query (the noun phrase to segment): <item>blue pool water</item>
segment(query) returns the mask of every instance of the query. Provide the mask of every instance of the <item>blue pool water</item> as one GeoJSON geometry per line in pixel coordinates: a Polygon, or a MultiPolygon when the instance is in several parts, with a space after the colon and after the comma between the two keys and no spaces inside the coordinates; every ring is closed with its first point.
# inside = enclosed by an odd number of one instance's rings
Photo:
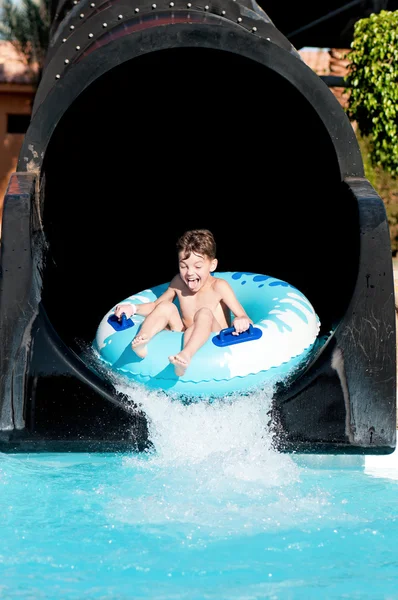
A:
{"type": "Polygon", "coordinates": [[[267,413],[272,393],[268,393],[226,403],[182,405],[155,394],[141,394],[142,409],[147,413],[154,450],[146,454],[0,454],[0,599],[196,600],[319,599],[398,599],[398,454],[380,457],[293,455],[280,454],[271,448],[267,413]]]}

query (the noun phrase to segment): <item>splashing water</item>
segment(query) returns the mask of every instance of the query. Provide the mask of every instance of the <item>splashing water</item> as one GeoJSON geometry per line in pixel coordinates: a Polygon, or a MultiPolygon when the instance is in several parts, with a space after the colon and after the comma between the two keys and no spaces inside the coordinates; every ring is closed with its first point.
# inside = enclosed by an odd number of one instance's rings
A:
{"type": "MultiPolygon", "coordinates": [[[[272,399],[273,388],[244,397],[230,397],[226,400],[215,400],[183,404],[164,395],[138,391],[140,409],[145,413],[148,421],[149,435],[155,449],[145,455],[131,456],[124,459],[125,466],[146,475],[147,488],[143,495],[142,476],[139,496],[128,500],[124,497],[118,502],[119,517],[132,523],[173,523],[173,529],[178,524],[191,523],[200,524],[201,532],[212,537],[280,528],[282,520],[285,527],[300,519],[306,519],[313,514],[314,506],[325,504],[325,495],[318,492],[298,497],[293,488],[300,480],[301,470],[289,455],[280,454],[273,447],[269,424],[269,411],[272,399]]],[[[128,395],[129,389],[121,386],[118,391],[128,395]]],[[[133,396],[137,400],[137,389],[133,396]]]]}

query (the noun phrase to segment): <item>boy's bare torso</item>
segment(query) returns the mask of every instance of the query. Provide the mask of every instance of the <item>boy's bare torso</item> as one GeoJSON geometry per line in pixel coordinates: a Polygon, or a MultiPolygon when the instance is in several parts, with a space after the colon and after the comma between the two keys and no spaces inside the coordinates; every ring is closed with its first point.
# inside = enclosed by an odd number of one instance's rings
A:
{"type": "Polygon", "coordinates": [[[218,287],[217,278],[211,277],[208,285],[201,289],[196,294],[192,294],[180,277],[180,275],[176,275],[171,282],[170,286],[175,292],[179,301],[181,318],[186,329],[193,324],[195,315],[198,310],[202,308],[207,308],[211,310],[221,329],[225,328],[230,326],[231,319],[229,310],[223,302],[218,287]]]}

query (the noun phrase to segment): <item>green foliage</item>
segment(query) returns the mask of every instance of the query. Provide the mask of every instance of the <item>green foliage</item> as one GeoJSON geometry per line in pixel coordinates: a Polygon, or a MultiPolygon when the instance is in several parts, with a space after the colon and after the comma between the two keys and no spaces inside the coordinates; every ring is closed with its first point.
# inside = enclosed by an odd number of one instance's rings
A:
{"type": "Polygon", "coordinates": [[[383,11],[360,20],[355,24],[353,41],[347,57],[351,62],[350,72],[346,79],[349,94],[347,112],[350,119],[356,121],[362,135],[367,138],[370,146],[370,158],[373,166],[381,167],[394,178],[398,176],[398,11],[383,11]]]}
{"type": "Polygon", "coordinates": [[[50,19],[50,0],[20,0],[19,4],[14,4],[13,0],[2,0],[0,7],[0,33],[2,38],[10,41],[25,58],[27,64],[30,68],[37,64],[40,73],[42,69],[49,43],[50,19]]]}

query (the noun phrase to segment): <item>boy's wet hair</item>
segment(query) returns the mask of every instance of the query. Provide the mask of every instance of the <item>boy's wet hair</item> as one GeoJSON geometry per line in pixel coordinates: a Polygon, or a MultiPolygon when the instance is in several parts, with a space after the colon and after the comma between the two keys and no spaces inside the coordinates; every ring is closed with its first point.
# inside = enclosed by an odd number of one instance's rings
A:
{"type": "Polygon", "coordinates": [[[178,253],[182,253],[182,258],[186,259],[193,253],[208,257],[213,260],[216,256],[216,243],[213,235],[208,229],[198,229],[196,230],[191,230],[184,233],[177,242],[177,249],[178,253]]]}

